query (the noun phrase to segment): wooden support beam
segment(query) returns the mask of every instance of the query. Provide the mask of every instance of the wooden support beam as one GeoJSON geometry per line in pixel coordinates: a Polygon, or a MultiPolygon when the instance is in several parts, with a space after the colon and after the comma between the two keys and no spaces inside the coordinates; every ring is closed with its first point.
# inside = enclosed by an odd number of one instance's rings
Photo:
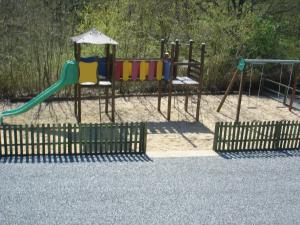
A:
{"type": "Polygon", "coordinates": [[[158,111],[161,112],[161,102],[162,88],[162,80],[159,80],[158,83],[158,111]]]}
{"type": "Polygon", "coordinates": [[[239,94],[237,108],[236,118],[235,122],[239,122],[240,111],[241,107],[242,94],[243,90],[244,78],[244,72],[241,73],[240,83],[239,90],[239,94]]]}
{"type": "Polygon", "coordinates": [[[115,66],[116,50],[116,45],[112,45],[112,66],[111,75],[112,91],[112,107],[111,105],[112,110],[112,114],[111,116],[112,122],[115,122],[115,74],[114,76],[115,70],[115,66]]]}
{"type": "MultiPolygon", "coordinates": [[[[179,59],[179,41],[177,38],[175,41],[175,50],[174,61],[172,62],[177,63],[179,59]]],[[[176,79],[176,78],[178,74],[178,67],[176,66],[174,66],[174,70],[173,75],[174,73],[174,78],[172,79],[176,79]]]]}
{"type": "MultiPolygon", "coordinates": [[[[161,112],[161,102],[162,86],[162,80],[159,80],[158,83],[158,111],[161,112]]],[[[160,58],[163,59],[164,57],[165,45],[164,47],[165,43],[165,40],[163,39],[161,39],[161,45],[160,54],[160,58]]]]}
{"type": "Polygon", "coordinates": [[[199,82],[197,93],[198,93],[197,100],[196,116],[196,120],[197,122],[199,121],[200,107],[202,93],[203,87],[204,68],[205,51],[205,43],[202,43],[201,48],[201,55],[200,62],[201,64],[199,78],[198,84],[199,82]]]}
{"type": "Polygon", "coordinates": [[[77,101],[78,89],[77,85],[79,84],[75,84],[74,87],[74,111],[76,119],[77,121],[78,115],[78,110],[77,101]]]}
{"type": "MultiPolygon", "coordinates": [[[[80,111],[79,111],[79,94],[81,95],[81,93],[79,93],[79,84],[78,83],[74,85],[74,107],[75,115],[77,122],[80,122],[79,113],[80,112],[80,115],[81,115],[81,107],[80,109],[80,111]]],[[[80,71],[79,68],[79,63],[81,55],[81,46],[75,42],[74,43],[74,57],[77,63],[78,69],[78,81],[76,82],[79,82],[80,71]]]]}
{"type": "Polygon", "coordinates": [[[238,70],[236,70],[228,86],[222,99],[217,109],[217,112],[221,112],[220,111],[226,99],[232,88],[234,83],[235,83],[235,81],[238,76],[238,70]]]}
{"type": "Polygon", "coordinates": [[[105,88],[104,92],[105,90],[105,112],[107,115],[108,111],[108,101],[109,103],[108,98],[109,98],[108,93],[109,92],[108,89],[110,88],[106,87],[105,88]]]}
{"type": "Polygon", "coordinates": [[[79,83],[78,88],[78,120],[77,118],[78,123],[81,123],[81,86],[79,83]]]}
{"type": "Polygon", "coordinates": [[[171,117],[171,103],[173,87],[173,82],[172,82],[174,78],[174,64],[173,66],[174,59],[175,47],[175,43],[173,42],[170,44],[172,45],[171,52],[171,60],[170,77],[168,83],[168,101],[167,116],[167,120],[169,121],[171,117]]]}
{"type": "MultiPolygon", "coordinates": [[[[192,61],[193,44],[193,41],[194,40],[190,39],[189,44],[188,62],[189,63],[193,62],[192,61]]],[[[188,110],[188,93],[186,93],[190,90],[185,90],[186,94],[185,99],[185,106],[184,106],[186,113],[188,110]]],[[[188,64],[187,72],[187,76],[190,77],[191,66],[192,65],[188,64]]]]}
{"type": "Polygon", "coordinates": [[[161,39],[161,45],[160,54],[160,58],[163,59],[164,58],[165,48],[165,40],[163,39],[161,39]]]}

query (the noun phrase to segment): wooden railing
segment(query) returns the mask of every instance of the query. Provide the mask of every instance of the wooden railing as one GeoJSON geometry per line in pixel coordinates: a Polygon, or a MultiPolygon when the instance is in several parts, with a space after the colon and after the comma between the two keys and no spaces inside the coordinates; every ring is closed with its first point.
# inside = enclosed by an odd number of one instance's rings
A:
{"type": "Polygon", "coordinates": [[[300,148],[300,125],[299,121],[254,121],[252,122],[217,122],[215,126],[214,143],[212,148],[216,151],[230,151],[253,150],[275,150],[298,149],[300,148]]]}
{"type": "Polygon", "coordinates": [[[22,125],[0,125],[0,155],[4,156],[21,155],[49,155],[82,154],[121,154],[142,153],[146,153],[146,147],[147,129],[145,123],[110,123],[106,124],[62,124],[22,125]]]}

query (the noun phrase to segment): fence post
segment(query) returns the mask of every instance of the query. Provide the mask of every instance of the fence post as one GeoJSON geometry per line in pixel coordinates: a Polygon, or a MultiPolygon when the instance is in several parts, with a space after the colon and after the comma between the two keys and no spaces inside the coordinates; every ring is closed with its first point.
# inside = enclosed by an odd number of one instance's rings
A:
{"type": "Polygon", "coordinates": [[[141,150],[143,150],[139,153],[146,153],[146,148],[147,142],[146,144],[147,140],[147,125],[145,122],[141,124],[143,133],[142,134],[142,140],[143,146],[141,150]]]}
{"type": "Polygon", "coordinates": [[[70,123],[68,123],[68,131],[67,129],[68,136],[67,134],[68,138],[68,153],[71,154],[72,154],[72,139],[71,141],[72,137],[71,139],[72,132],[72,128],[70,123]]]}
{"type": "Polygon", "coordinates": [[[217,147],[218,140],[219,132],[220,123],[218,122],[216,122],[215,125],[214,139],[213,146],[213,150],[216,151],[218,150],[217,147]]]}
{"type": "Polygon", "coordinates": [[[281,139],[280,135],[281,136],[282,123],[281,121],[277,121],[275,125],[274,141],[274,144],[273,144],[275,151],[277,148],[278,150],[280,145],[281,139]]]}

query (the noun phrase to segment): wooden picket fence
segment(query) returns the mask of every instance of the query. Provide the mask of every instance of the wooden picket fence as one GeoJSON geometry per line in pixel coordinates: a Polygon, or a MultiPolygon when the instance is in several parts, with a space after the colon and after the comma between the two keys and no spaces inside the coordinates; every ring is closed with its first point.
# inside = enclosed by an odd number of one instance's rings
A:
{"type": "Polygon", "coordinates": [[[57,124],[25,125],[0,125],[0,156],[10,156],[17,155],[21,156],[36,155],[65,155],[69,154],[73,155],[80,154],[121,154],[142,153],[146,153],[146,148],[147,130],[146,123],[109,123],[105,124],[57,124]]]}
{"type": "Polygon", "coordinates": [[[215,126],[214,143],[212,148],[216,151],[230,151],[253,150],[275,150],[298,149],[300,148],[300,125],[299,121],[254,121],[252,122],[217,122],[215,126]]]}

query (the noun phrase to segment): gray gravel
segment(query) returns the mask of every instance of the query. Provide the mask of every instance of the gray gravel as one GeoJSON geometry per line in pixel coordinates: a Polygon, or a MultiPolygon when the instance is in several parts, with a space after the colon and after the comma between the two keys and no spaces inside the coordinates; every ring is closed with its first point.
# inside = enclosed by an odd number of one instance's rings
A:
{"type": "Polygon", "coordinates": [[[57,160],[49,162],[26,160],[0,160],[0,224],[116,224],[173,224],[266,224],[300,224],[300,161],[298,155],[291,156],[272,154],[265,157],[251,157],[245,155],[230,157],[167,158],[150,160],[146,158],[123,158],[95,159],[67,160],[57,160]]]}

